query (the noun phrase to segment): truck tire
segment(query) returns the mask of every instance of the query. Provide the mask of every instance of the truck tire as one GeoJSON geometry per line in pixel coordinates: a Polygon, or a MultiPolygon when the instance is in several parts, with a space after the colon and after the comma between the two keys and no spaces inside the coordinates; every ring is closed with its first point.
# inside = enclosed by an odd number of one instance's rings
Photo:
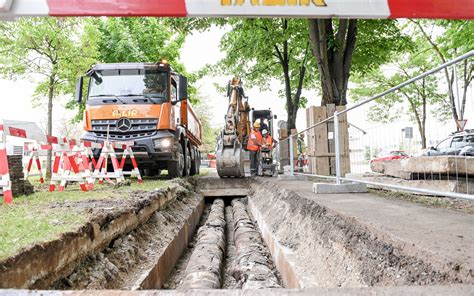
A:
{"type": "Polygon", "coordinates": [[[192,148],[191,153],[191,160],[190,175],[195,175],[197,174],[198,164],[198,160],[197,153],[195,148],[192,148]]]}
{"type": "Polygon", "coordinates": [[[199,150],[197,148],[196,151],[196,174],[200,174],[201,159],[201,155],[199,150]]]}
{"type": "Polygon", "coordinates": [[[184,170],[183,175],[184,176],[188,176],[190,175],[191,165],[191,151],[188,146],[186,149],[185,162],[184,170]]]}
{"type": "Polygon", "coordinates": [[[183,175],[185,164],[185,160],[182,147],[181,145],[178,145],[178,157],[177,161],[168,162],[168,176],[171,178],[178,178],[183,177],[183,175]]]}

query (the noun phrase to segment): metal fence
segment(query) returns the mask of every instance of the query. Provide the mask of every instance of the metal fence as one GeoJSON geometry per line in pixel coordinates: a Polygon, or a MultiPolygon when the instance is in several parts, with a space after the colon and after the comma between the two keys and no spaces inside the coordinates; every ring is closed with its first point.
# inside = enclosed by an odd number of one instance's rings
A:
{"type": "MultiPolygon", "coordinates": [[[[430,75],[440,75],[440,71],[447,69],[452,70],[460,63],[467,61],[473,67],[472,59],[474,51],[469,52],[360,102],[343,110],[334,111],[333,115],[321,120],[301,131],[281,140],[278,145],[279,155],[287,155],[284,161],[279,158],[278,162],[286,168],[288,175],[305,175],[334,180],[338,184],[345,182],[363,183],[371,186],[423,194],[474,200],[474,154],[467,155],[456,148],[467,143],[474,147],[474,137],[467,133],[453,134],[453,128],[447,127],[447,124],[435,118],[425,109],[426,122],[424,126],[425,137],[421,137],[421,131],[418,125],[407,120],[406,116],[386,123],[366,127],[356,123],[377,100],[391,94],[402,91],[404,87],[417,82],[430,75]],[[328,154],[330,173],[319,174],[308,168],[308,157],[312,168],[319,165],[311,162],[316,160],[306,155],[299,155],[302,151],[295,151],[294,144],[303,133],[305,142],[316,141],[317,129],[324,127],[327,131],[330,150],[328,154]],[[447,147],[452,150],[444,155],[433,156],[436,150],[428,151],[430,146],[443,145],[443,139],[449,139],[447,147]],[[305,165],[300,164],[304,158],[305,165]],[[422,154],[431,156],[419,156],[422,154]]],[[[471,85],[471,100],[473,90],[471,85]]]]}

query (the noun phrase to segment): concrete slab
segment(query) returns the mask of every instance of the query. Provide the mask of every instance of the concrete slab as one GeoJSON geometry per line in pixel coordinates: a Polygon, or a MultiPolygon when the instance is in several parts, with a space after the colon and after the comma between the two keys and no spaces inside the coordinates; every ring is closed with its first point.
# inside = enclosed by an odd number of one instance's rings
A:
{"type": "Polygon", "coordinates": [[[429,177],[433,175],[445,175],[449,174],[453,175],[470,176],[474,176],[474,157],[464,156],[421,156],[404,159],[376,162],[371,163],[371,169],[376,172],[395,177],[406,179],[410,179],[414,177],[429,177]]]}
{"type": "Polygon", "coordinates": [[[454,192],[468,194],[474,194],[474,177],[468,178],[462,178],[446,180],[430,180],[429,178],[423,179],[423,175],[419,180],[407,180],[405,179],[382,175],[375,173],[371,173],[369,174],[346,174],[346,178],[357,180],[363,180],[371,182],[375,182],[384,184],[401,186],[432,190],[444,192],[454,192]]]}
{"type": "Polygon", "coordinates": [[[331,194],[354,193],[366,193],[368,192],[367,187],[365,184],[357,183],[345,183],[341,184],[321,183],[313,183],[313,192],[317,194],[331,194]]]}
{"type": "Polygon", "coordinates": [[[342,194],[321,194],[315,195],[312,190],[313,182],[293,181],[278,181],[275,185],[295,192],[302,197],[309,199],[340,214],[351,218],[373,229],[381,236],[387,237],[405,247],[411,255],[422,258],[442,269],[450,268],[459,269],[472,274],[474,270],[474,215],[467,214],[444,208],[433,208],[402,200],[387,199],[368,193],[342,194]]]}

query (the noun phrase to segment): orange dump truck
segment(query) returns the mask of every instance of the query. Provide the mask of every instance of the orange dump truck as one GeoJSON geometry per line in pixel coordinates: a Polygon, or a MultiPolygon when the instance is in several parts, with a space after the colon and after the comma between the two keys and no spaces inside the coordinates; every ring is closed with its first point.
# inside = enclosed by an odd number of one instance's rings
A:
{"type": "MultiPolygon", "coordinates": [[[[165,168],[171,177],[199,174],[200,158],[199,147],[202,143],[202,124],[188,101],[187,78],[173,71],[169,64],[163,61],[159,63],[133,63],[99,64],[92,67],[85,76],[78,79],[76,87],[76,99],[79,103],[86,96],[86,108],[84,112],[84,125],[85,133],[81,139],[96,142],[101,142],[108,138],[111,141],[134,141],[133,150],[140,169],[144,169],[145,175],[157,175],[165,168]],[[83,95],[83,89],[87,89],[87,93],[83,95]]],[[[93,151],[97,156],[101,151],[93,151]]]]}

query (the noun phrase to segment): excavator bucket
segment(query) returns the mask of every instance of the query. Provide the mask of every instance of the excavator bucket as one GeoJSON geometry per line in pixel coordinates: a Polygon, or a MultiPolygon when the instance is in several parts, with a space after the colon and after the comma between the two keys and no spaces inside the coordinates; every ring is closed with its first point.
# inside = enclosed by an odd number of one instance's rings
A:
{"type": "Polygon", "coordinates": [[[231,148],[223,149],[217,152],[216,154],[217,168],[217,172],[220,177],[235,177],[240,178],[245,176],[243,158],[243,151],[240,146],[235,149],[231,148]]]}

